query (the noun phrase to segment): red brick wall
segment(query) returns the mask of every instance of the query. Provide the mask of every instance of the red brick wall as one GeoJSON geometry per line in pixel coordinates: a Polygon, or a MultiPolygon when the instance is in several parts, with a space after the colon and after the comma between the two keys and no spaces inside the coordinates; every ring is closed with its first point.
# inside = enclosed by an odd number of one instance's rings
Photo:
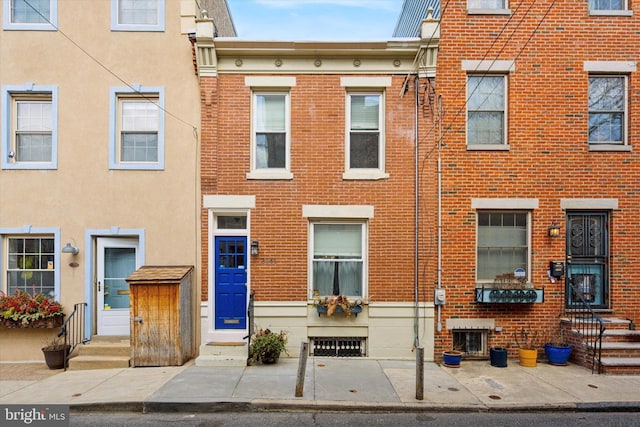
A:
{"type": "MultiPolygon", "coordinates": [[[[414,184],[415,96],[412,90],[400,96],[404,76],[394,76],[386,92],[386,169],[391,178],[382,180],[343,180],[345,135],[345,88],[340,85],[340,75],[296,75],[296,86],[291,88],[291,170],[295,178],[283,181],[245,179],[250,167],[251,124],[250,119],[251,92],[244,82],[245,75],[221,75],[216,78],[202,78],[203,105],[202,154],[202,194],[256,195],[256,207],[251,213],[251,239],[260,241],[260,255],[251,259],[252,290],[256,290],[256,300],[306,300],[308,292],[308,219],[302,216],[302,205],[374,205],[374,216],[369,223],[368,245],[369,249],[368,298],[373,301],[414,301],[414,258],[415,188],[414,184]],[[210,109],[217,108],[217,117],[210,109]],[[207,105],[206,99],[216,100],[207,105]]],[[[203,240],[203,261],[202,299],[207,300],[207,274],[208,268],[206,211],[203,210],[202,236],[203,240]]]]}
{"type": "MultiPolygon", "coordinates": [[[[588,73],[583,68],[584,61],[637,61],[640,51],[637,41],[638,11],[631,17],[589,17],[586,1],[556,2],[550,10],[551,1],[532,3],[508,2],[514,17],[504,16],[466,15],[466,2],[448,3],[442,22],[437,74],[437,93],[442,95],[444,109],[443,134],[443,284],[447,291],[448,304],[443,308],[442,318],[494,318],[503,331],[491,335],[489,345],[497,346],[513,345],[513,332],[522,327],[559,328],[557,319],[564,311],[564,283],[549,284],[546,272],[550,260],[565,260],[565,238],[547,238],[547,228],[555,218],[559,221],[565,234],[565,213],[559,205],[562,198],[618,198],[619,208],[610,214],[610,283],[612,316],[640,318],[640,275],[638,250],[640,215],[639,185],[640,169],[637,146],[630,152],[589,152],[587,142],[588,73]],[[475,245],[476,233],[475,212],[471,207],[471,198],[537,198],[540,206],[532,213],[532,280],[536,287],[545,289],[545,302],[541,304],[498,305],[473,303],[475,279],[475,245]],[[497,59],[516,60],[516,69],[508,78],[508,131],[509,151],[467,151],[465,143],[466,89],[466,73],[461,66],[461,60],[497,59]]],[[[635,147],[640,136],[637,125],[639,85],[638,72],[629,76],[629,144],[635,147]]],[[[436,352],[451,345],[450,334],[443,327],[443,332],[436,335],[436,352]]]]}

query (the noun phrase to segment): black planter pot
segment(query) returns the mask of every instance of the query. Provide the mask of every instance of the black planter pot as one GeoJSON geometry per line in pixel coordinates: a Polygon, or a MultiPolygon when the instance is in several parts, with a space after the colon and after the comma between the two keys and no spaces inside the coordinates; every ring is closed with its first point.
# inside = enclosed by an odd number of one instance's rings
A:
{"type": "Polygon", "coordinates": [[[42,348],[46,363],[49,369],[62,369],[65,367],[66,357],[70,350],[70,345],[66,345],[68,346],[63,346],[53,349],[42,348]]]}
{"type": "Polygon", "coordinates": [[[506,348],[496,347],[490,349],[490,362],[491,366],[498,367],[507,367],[507,360],[508,352],[506,348]]]}

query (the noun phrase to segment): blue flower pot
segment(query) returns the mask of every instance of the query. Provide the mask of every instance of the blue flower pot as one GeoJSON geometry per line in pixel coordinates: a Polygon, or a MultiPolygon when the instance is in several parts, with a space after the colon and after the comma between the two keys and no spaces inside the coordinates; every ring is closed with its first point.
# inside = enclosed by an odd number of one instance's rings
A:
{"type": "Polygon", "coordinates": [[[491,366],[498,367],[507,367],[508,352],[506,348],[496,347],[490,349],[490,362],[491,366]]]}
{"type": "Polygon", "coordinates": [[[550,364],[562,366],[567,365],[567,363],[572,351],[571,345],[560,346],[549,344],[545,344],[544,347],[545,353],[550,364]]]}
{"type": "Polygon", "coordinates": [[[462,356],[462,352],[458,351],[447,351],[443,352],[443,364],[447,367],[456,367],[456,368],[460,366],[462,356]]]}

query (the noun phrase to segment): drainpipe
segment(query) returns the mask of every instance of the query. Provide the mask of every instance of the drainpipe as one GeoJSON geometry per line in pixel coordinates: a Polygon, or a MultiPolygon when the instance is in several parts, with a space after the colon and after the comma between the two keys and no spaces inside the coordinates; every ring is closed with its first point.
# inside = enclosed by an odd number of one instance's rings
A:
{"type": "MultiPolygon", "coordinates": [[[[437,210],[437,227],[438,231],[437,242],[437,289],[441,289],[442,285],[442,212],[442,182],[441,178],[442,174],[441,163],[442,127],[442,93],[438,97],[437,105],[438,123],[438,141],[437,176],[438,205],[437,210]]],[[[441,312],[442,304],[437,304],[437,332],[442,332],[441,312]]]]}
{"type": "Polygon", "coordinates": [[[414,167],[415,205],[414,214],[415,218],[414,233],[415,254],[414,271],[414,297],[415,301],[414,314],[414,347],[419,348],[419,155],[418,145],[419,139],[418,125],[419,97],[419,76],[417,73],[414,81],[415,93],[415,104],[414,125],[415,131],[414,140],[415,138],[414,147],[415,152],[414,155],[414,167]]]}

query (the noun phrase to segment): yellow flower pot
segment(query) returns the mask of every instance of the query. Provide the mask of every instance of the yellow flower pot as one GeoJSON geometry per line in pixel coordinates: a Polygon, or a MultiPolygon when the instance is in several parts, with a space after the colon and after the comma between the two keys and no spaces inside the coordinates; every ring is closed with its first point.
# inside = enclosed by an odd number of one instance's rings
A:
{"type": "Polygon", "coordinates": [[[527,367],[536,367],[538,350],[536,349],[527,349],[519,348],[519,365],[527,367]]]}

